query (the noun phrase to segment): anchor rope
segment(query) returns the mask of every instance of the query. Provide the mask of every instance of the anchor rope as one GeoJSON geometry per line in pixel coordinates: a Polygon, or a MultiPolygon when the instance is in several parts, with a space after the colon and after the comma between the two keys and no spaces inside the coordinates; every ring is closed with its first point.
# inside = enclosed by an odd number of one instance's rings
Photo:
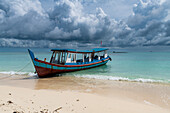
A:
{"type": "Polygon", "coordinates": [[[27,63],[24,67],[17,71],[18,72],[19,72],[23,70],[31,63],[31,61],[27,63]]]}
{"type": "MultiPolygon", "coordinates": [[[[26,68],[31,62],[31,61],[27,63],[24,67],[17,71],[15,72],[20,72],[26,68]]],[[[12,73],[11,75],[4,77],[0,78],[0,80],[8,78],[14,75],[12,73]]]]}

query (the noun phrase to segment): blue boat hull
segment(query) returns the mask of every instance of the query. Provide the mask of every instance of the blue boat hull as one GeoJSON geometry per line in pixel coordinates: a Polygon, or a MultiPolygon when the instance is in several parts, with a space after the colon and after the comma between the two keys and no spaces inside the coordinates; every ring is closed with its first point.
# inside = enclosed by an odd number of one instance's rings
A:
{"type": "Polygon", "coordinates": [[[108,56],[107,58],[103,58],[100,60],[96,60],[92,62],[88,62],[87,64],[87,62],[80,64],[74,63],[70,64],[72,63],[68,64],[67,63],[64,65],[60,64],[56,64],[47,62],[40,60],[39,60],[36,58],[35,58],[33,53],[29,50],[30,55],[35,68],[37,73],[40,78],[43,77],[53,76],[53,75],[61,73],[70,72],[76,71],[83,70],[96,67],[103,65],[104,65],[110,60],[112,59],[108,56]]]}
{"type": "Polygon", "coordinates": [[[34,60],[34,65],[37,73],[39,77],[46,77],[57,74],[61,73],[70,72],[82,70],[88,69],[96,67],[103,65],[104,65],[108,62],[109,58],[104,61],[102,61],[98,63],[96,62],[95,64],[83,65],[79,66],[81,65],[77,66],[73,65],[67,65],[55,66],[55,64],[51,64],[43,63],[42,61],[38,61],[34,60]]]}

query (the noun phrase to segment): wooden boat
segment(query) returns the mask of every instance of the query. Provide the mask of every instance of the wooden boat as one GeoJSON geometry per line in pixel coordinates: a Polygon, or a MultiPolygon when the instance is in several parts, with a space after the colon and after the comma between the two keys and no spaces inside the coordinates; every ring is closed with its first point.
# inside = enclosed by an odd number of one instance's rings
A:
{"type": "Polygon", "coordinates": [[[37,58],[35,58],[34,53],[30,50],[28,48],[29,53],[36,71],[39,77],[46,77],[53,76],[60,73],[76,71],[81,70],[92,68],[106,64],[111,59],[107,54],[107,50],[109,49],[103,48],[94,48],[96,49],[88,50],[79,51],[72,49],[51,49],[52,53],[53,52],[51,57],[50,62],[46,62],[46,58],[45,57],[44,61],[37,58]],[[76,59],[80,57],[81,55],[81,59],[76,59]]]}

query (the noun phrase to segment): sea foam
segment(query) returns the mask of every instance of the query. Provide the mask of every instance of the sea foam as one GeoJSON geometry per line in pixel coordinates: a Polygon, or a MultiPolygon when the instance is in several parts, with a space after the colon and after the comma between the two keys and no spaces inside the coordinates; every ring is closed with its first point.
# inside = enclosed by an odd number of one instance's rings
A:
{"type": "Polygon", "coordinates": [[[142,78],[130,79],[126,77],[119,77],[113,76],[99,75],[73,75],[76,77],[80,77],[94,79],[110,80],[117,81],[125,81],[138,82],[153,83],[161,83],[164,81],[160,80],[146,79],[142,78]]]}
{"type": "MultiPolygon", "coordinates": [[[[94,79],[108,80],[119,81],[125,81],[138,82],[153,83],[162,83],[166,81],[158,80],[149,79],[141,78],[131,79],[127,77],[110,76],[102,75],[86,75],[74,74],[75,77],[80,77],[94,79]]],[[[0,72],[0,74],[11,75],[23,75],[32,76],[36,76],[38,75],[32,72],[22,72],[10,71],[8,72],[0,72]]],[[[170,80],[167,80],[167,82],[170,82],[170,80]]]]}
{"type": "Polygon", "coordinates": [[[36,74],[31,72],[18,72],[14,71],[10,71],[8,72],[0,72],[0,74],[11,75],[25,75],[32,76],[36,76],[36,74]]]}

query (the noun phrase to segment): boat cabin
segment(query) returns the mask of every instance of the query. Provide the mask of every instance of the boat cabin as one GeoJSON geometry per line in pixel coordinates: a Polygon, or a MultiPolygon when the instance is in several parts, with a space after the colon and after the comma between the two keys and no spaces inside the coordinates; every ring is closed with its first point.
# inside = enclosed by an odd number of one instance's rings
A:
{"type": "Polygon", "coordinates": [[[94,48],[96,49],[88,50],[78,51],[74,49],[51,49],[51,51],[53,51],[51,58],[50,63],[59,64],[65,65],[74,64],[85,64],[98,61],[104,59],[102,58],[106,58],[108,56],[107,54],[107,50],[109,49],[103,48],[94,48]]]}

